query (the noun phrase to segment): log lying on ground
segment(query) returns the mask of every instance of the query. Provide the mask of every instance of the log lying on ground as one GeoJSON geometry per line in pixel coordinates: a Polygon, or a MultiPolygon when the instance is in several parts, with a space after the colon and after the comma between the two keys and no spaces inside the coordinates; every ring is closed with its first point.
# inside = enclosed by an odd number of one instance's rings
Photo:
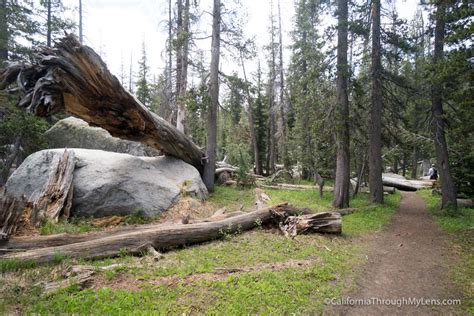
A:
{"type": "MultiPolygon", "coordinates": [[[[319,190],[321,189],[317,186],[309,185],[301,185],[282,183],[275,183],[271,185],[262,184],[257,182],[257,186],[259,187],[272,189],[293,190],[319,190]]],[[[333,188],[328,186],[324,186],[323,189],[326,192],[330,192],[334,189],[333,188]]]]}
{"type": "MultiPolygon", "coordinates": [[[[25,251],[26,250],[59,246],[89,241],[106,237],[114,236],[123,234],[127,232],[149,229],[158,226],[155,224],[145,224],[147,225],[131,226],[127,226],[119,227],[111,231],[110,230],[98,232],[94,232],[78,234],[59,234],[43,236],[27,237],[18,237],[5,241],[0,240],[0,255],[8,253],[25,251]]],[[[188,223],[200,223],[220,220],[244,214],[243,212],[237,212],[227,213],[227,209],[223,208],[218,210],[210,217],[206,219],[197,220],[189,219],[188,223]]],[[[359,211],[372,209],[377,207],[376,204],[361,208],[348,208],[335,210],[331,210],[331,212],[337,213],[343,216],[352,214],[359,211]]],[[[302,215],[313,214],[310,209],[298,209],[298,214],[302,215]]]]}
{"type": "Polygon", "coordinates": [[[341,214],[334,212],[326,212],[296,216],[289,216],[286,212],[282,212],[277,210],[271,210],[272,214],[277,218],[280,224],[280,229],[284,234],[286,236],[292,238],[300,234],[314,232],[340,234],[342,231],[341,214]]]}
{"type": "Polygon", "coordinates": [[[459,199],[458,197],[457,202],[457,206],[459,207],[463,207],[470,208],[474,207],[474,204],[472,199],[459,199]]]}
{"type": "MultiPolygon", "coordinates": [[[[166,249],[213,240],[226,235],[251,229],[261,225],[266,225],[273,221],[275,212],[280,214],[284,213],[288,216],[298,215],[300,211],[286,204],[282,204],[218,221],[190,224],[158,225],[148,228],[81,242],[67,245],[37,249],[16,253],[11,253],[1,256],[0,259],[33,260],[39,263],[51,262],[59,254],[65,257],[91,259],[113,257],[125,252],[133,254],[144,252],[151,246],[156,249],[166,249]]],[[[327,224],[320,227],[327,230],[327,224]]]]}
{"type": "Polygon", "coordinates": [[[84,120],[92,125],[99,126],[108,131],[112,136],[144,143],[160,150],[165,154],[176,157],[192,165],[202,172],[203,168],[203,152],[184,134],[161,118],[151,112],[138,100],[122,87],[118,79],[110,73],[102,59],[90,47],[81,45],[74,36],[69,35],[58,42],[54,48],[41,48],[35,55],[35,64],[13,64],[0,71],[0,89],[4,89],[13,83],[17,83],[20,96],[18,105],[25,108],[39,116],[47,116],[60,111],[65,111],[84,120]]]}
{"type": "Polygon", "coordinates": [[[388,176],[390,175],[384,174],[383,173],[382,179],[383,185],[386,186],[394,187],[400,190],[407,191],[415,191],[419,189],[428,188],[432,188],[433,186],[434,181],[430,180],[409,180],[398,177],[388,176]]]}

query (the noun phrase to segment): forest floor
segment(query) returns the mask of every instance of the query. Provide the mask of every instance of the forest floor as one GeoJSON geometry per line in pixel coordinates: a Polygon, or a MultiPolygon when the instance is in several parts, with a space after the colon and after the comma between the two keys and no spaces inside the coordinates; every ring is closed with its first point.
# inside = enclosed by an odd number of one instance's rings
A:
{"type": "MultiPolygon", "coordinates": [[[[473,218],[469,209],[468,217],[448,217],[427,214],[425,204],[420,196],[428,203],[428,209],[435,209],[438,199],[428,190],[417,195],[402,193],[403,199],[399,208],[400,194],[388,195],[385,205],[368,208],[367,195],[363,194],[351,201],[351,206],[362,208],[357,212],[343,217],[343,236],[302,235],[292,239],[285,238],[275,229],[260,228],[241,234],[225,236],[220,240],[166,252],[158,262],[152,256],[138,257],[126,255],[105,260],[89,261],[65,259],[52,265],[23,267],[18,263],[0,261],[0,314],[51,313],[97,314],[134,313],[209,314],[397,314],[463,314],[472,305],[473,273],[474,260],[469,239],[455,240],[450,232],[460,231],[472,233],[473,218]],[[407,297],[442,298],[463,298],[463,306],[423,307],[404,306],[400,308],[381,306],[355,307],[331,305],[337,300],[346,297],[357,298],[378,297],[382,299],[407,297]],[[74,266],[86,264],[96,268],[93,280],[84,287],[73,284],[64,289],[46,293],[42,284],[64,280],[64,274],[74,266]],[[445,229],[441,232],[436,223],[445,229]],[[105,266],[113,269],[101,270],[105,266]]],[[[205,203],[200,215],[207,216],[217,209],[225,206],[230,211],[253,208],[254,189],[240,190],[218,187],[216,192],[205,203]]],[[[298,207],[307,207],[319,211],[331,208],[332,194],[325,194],[323,199],[318,198],[313,190],[300,191],[268,190],[271,204],[287,201],[298,207]]],[[[78,233],[99,229],[87,222],[79,221],[74,223],[44,224],[39,234],[78,233]]],[[[183,210],[178,208],[165,217],[154,219],[158,222],[180,220],[183,210]]],[[[127,219],[130,224],[143,224],[141,217],[127,219]]]]}
{"type": "Polygon", "coordinates": [[[357,286],[353,289],[344,293],[342,297],[348,301],[353,300],[354,305],[339,306],[335,310],[338,314],[351,315],[431,315],[435,314],[444,315],[463,313],[453,300],[460,300],[460,306],[464,295],[453,283],[450,275],[452,266],[458,265],[460,258],[453,251],[453,246],[448,237],[435,222],[433,218],[428,214],[425,202],[418,194],[410,192],[402,192],[400,207],[393,217],[389,225],[373,239],[368,261],[364,267],[360,277],[356,282],[357,286]],[[366,301],[359,304],[356,301],[361,299],[366,301]]]}

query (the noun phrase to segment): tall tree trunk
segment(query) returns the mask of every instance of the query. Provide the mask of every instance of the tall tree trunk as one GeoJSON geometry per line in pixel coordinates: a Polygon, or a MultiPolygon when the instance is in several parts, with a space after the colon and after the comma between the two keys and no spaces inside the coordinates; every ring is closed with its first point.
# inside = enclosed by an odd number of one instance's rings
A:
{"type": "Polygon", "coordinates": [[[370,128],[370,145],[369,168],[369,187],[370,193],[369,198],[371,202],[378,203],[383,203],[383,199],[382,169],[382,163],[381,150],[382,146],[381,131],[382,107],[382,83],[381,46],[380,37],[381,27],[380,22],[381,0],[372,0],[372,67],[371,71],[372,83],[372,100],[370,128]]]}
{"type": "Polygon", "coordinates": [[[167,103],[169,112],[163,109],[163,116],[168,122],[172,123],[173,103],[173,93],[172,76],[172,72],[173,67],[172,58],[173,54],[172,43],[172,0],[168,0],[168,45],[167,49],[168,51],[168,55],[166,83],[167,83],[166,90],[167,103]]]}
{"type": "Polygon", "coordinates": [[[280,76],[279,85],[279,105],[281,121],[280,132],[279,130],[280,137],[280,141],[281,151],[285,167],[289,168],[289,160],[286,143],[287,141],[287,137],[285,111],[284,93],[285,89],[284,75],[283,52],[282,20],[281,13],[281,9],[280,0],[278,0],[278,18],[279,40],[279,78],[280,76]]]}
{"type": "Polygon", "coordinates": [[[337,58],[337,98],[336,123],[336,146],[337,150],[336,165],[336,171],[334,191],[333,206],[339,208],[349,207],[350,165],[349,115],[348,86],[348,62],[347,58],[348,50],[348,0],[338,0],[338,35],[337,58]]]}
{"type": "Polygon", "coordinates": [[[418,145],[416,144],[413,145],[412,160],[411,177],[412,179],[416,179],[417,177],[417,173],[418,167],[417,169],[418,161],[418,154],[419,156],[418,149],[418,145]]]}
{"type": "Polygon", "coordinates": [[[221,7],[221,0],[214,0],[213,11],[212,37],[211,52],[210,79],[210,86],[209,90],[211,102],[208,109],[207,149],[207,162],[204,167],[203,180],[209,192],[214,192],[214,183],[217,142],[217,112],[219,100],[219,70],[220,48],[221,7]]]}
{"type": "Polygon", "coordinates": [[[1,63],[7,60],[8,60],[8,45],[9,37],[8,24],[7,17],[8,19],[7,6],[7,0],[1,0],[0,3],[0,66],[4,66],[1,63]]]}
{"type": "Polygon", "coordinates": [[[262,175],[262,170],[260,160],[260,155],[257,141],[257,137],[255,127],[255,123],[253,111],[253,100],[250,92],[249,83],[247,79],[246,72],[243,55],[240,52],[240,57],[245,83],[245,89],[247,97],[248,103],[248,107],[249,127],[254,157],[255,169],[255,173],[258,175],[262,175]]]}
{"type": "MultiPolygon", "coordinates": [[[[444,208],[450,205],[457,208],[456,191],[454,182],[450,171],[447,146],[444,127],[444,114],[442,101],[443,93],[443,86],[440,78],[437,78],[437,71],[433,75],[433,81],[431,94],[432,96],[433,133],[437,157],[438,167],[441,180],[442,200],[441,208],[444,208]]],[[[439,67],[442,62],[444,51],[445,22],[446,8],[446,1],[440,0],[437,5],[433,62],[435,67],[439,67]]]]}
{"type": "Polygon", "coordinates": [[[275,140],[276,128],[276,107],[275,96],[276,74],[276,62],[275,39],[275,30],[273,10],[273,1],[271,1],[271,60],[270,71],[269,94],[269,125],[268,142],[269,146],[268,151],[268,165],[267,172],[270,174],[274,173],[275,169],[276,157],[276,144],[275,140]]]}
{"type": "Polygon", "coordinates": [[[47,0],[47,47],[51,47],[52,27],[52,0],[47,0]]]}
{"type": "Polygon", "coordinates": [[[83,43],[83,15],[82,4],[82,0],[79,0],[79,40],[82,45],[83,43]]]}
{"type": "Polygon", "coordinates": [[[178,30],[177,35],[177,40],[178,44],[177,49],[177,62],[176,94],[177,92],[176,101],[177,115],[176,126],[178,130],[184,132],[184,124],[186,113],[185,100],[187,85],[188,61],[189,37],[189,28],[190,20],[189,16],[190,6],[190,0],[185,0],[184,7],[182,0],[178,0],[178,11],[177,26],[178,30]]]}

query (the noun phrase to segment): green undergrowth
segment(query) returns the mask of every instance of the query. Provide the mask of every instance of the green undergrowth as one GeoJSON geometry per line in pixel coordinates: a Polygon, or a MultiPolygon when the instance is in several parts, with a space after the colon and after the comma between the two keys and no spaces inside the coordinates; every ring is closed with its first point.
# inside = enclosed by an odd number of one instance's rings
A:
{"type": "Polygon", "coordinates": [[[467,302],[464,305],[468,306],[470,313],[474,315],[474,224],[474,208],[459,208],[456,210],[450,210],[446,211],[440,209],[440,202],[441,198],[432,194],[431,190],[420,190],[416,192],[426,201],[428,211],[435,219],[442,229],[448,233],[454,245],[453,249],[458,252],[460,257],[458,262],[451,267],[452,277],[455,283],[462,289],[465,294],[467,302]]]}
{"type": "MultiPolygon", "coordinates": [[[[374,233],[387,223],[399,203],[399,194],[386,197],[386,206],[365,208],[368,195],[363,194],[351,202],[351,206],[361,207],[360,211],[343,217],[343,236],[312,234],[289,239],[279,234],[277,230],[263,228],[256,223],[256,229],[240,234],[227,234],[220,240],[173,250],[165,253],[163,258],[156,262],[151,259],[123,255],[117,258],[75,263],[93,265],[98,267],[118,264],[114,269],[96,273],[101,280],[102,288],[84,289],[74,285],[46,296],[41,293],[41,287],[31,286],[44,280],[63,279],[57,267],[32,267],[18,271],[6,272],[2,274],[10,284],[0,288],[0,312],[10,312],[13,305],[20,313],[37,314],[90,314],[127,314],[131,313],[188,314],[204,313],[209,314],[321,314],[325,309],[324,299],[339,297],[347,279],[365,259],[366,245],[360,237],[374,233]],[[238,271],[225,274],[221,271],[238,271]]],[[[321,200],[314,191],[265,190],[273,203],[287,201],[298,207],[308,207],[314,210],[330,210],[331,194],[327,192],[321,200]]],[[[218,187],[208,200],[217,207],[251,208],[254,200],[254,189],[240,190],[218,187]]],[[[72,264],[72,262],[62,262],[59,267],[72,264]]]]}

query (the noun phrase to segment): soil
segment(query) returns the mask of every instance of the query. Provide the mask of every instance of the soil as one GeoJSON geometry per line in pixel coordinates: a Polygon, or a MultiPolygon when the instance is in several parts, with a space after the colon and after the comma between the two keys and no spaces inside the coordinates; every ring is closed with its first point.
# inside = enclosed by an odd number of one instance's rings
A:
{"type": "Polygon", "coordinates": [[[425,203],[416,193],[408,192],[402,192],[402,198],[400,206],[389,225],[375,237],[370,246],[371,250],[362,273],[351,290],[347,290],[342,297],[350,303],[329,308],[329,314],[350,315],[452,315],[463,314],[459,306],[439,306],[431,304],[422,306],[406,303],[410,298],[423,299],[427,300],[462,299],[460,292],[451,284],[449,267],[455,264],[456,258],[450,246],[449,239],[440,229],[427,212],[425,203]],[[363,299],[377,302],[378,304],[359,305],[350,302],[349,299],[363,299]],[[391,300],[387,305],[385,301],[380,300],[391,300]]]}

